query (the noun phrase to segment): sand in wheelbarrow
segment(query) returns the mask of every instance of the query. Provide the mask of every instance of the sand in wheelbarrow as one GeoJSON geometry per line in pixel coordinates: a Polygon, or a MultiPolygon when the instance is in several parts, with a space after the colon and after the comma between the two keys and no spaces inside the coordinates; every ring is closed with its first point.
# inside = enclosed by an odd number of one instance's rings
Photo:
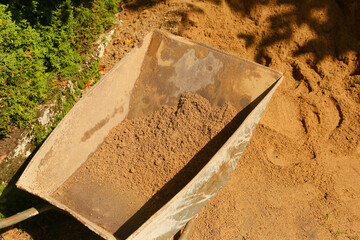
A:
{"type": "Polygon", "coordinates": [[[237,112],[234,107],[226,103],[221,106],[212,108],[209,101],[197,94],[186,93],[180,96],[177,107],[164,106],[158,111],[144,118],[125,120],[111,130],[105,140],[92,155],[55,194],[56,198],[78,212],[85,215],[101,226],[113,232],[118,232],[118,236],[124,238],[138,227],[182,188],[206,163],[226,139],[211,141],[233,118],[237,112]],[[125,227],[118,229],[123,222],[125,227]],[[137,212],[140,207],[141,211],[137,212]]]}

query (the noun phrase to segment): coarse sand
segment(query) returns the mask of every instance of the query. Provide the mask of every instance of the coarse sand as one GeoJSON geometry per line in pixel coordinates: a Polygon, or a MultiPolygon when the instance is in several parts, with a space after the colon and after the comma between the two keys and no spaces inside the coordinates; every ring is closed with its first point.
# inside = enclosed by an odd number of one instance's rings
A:
{"type": "Polygon", "coordinates": [[[152,29],[159,28],[194,40],[284,72],[284,80],[270,102],[231,179],[201,211],[188,239],[218,239],[360,239],[360,69],[359,65],[360,41],[360,5],[358,0],[321,0],[317,1],[267,0],[193,0],[141,1],[129,1],[117,17],[122,21],[101,62],[107,71],[128,51],[152,29]],[[124,44],[125,38],[134,42],[129,45],[124,44]]]}
{"type": "MultiPolygon", "coordinates": [[[[121,5],[125,9],[117,14],[118,27],[101,60],[101,68],[104,73],[109,70],[148,33],[153,29],[162,29],[264,65],[284,73],[284,81],[275,93],[249,143],[231,179],[201,211],[188,239],[194,240],[275,239],[319,239],[356,240],[360,239],[360,58],[360,4],[358,0],[203,0],[133,0],[121,5]]],[[[97,239],[83,228],[73,228],[74,224],[59,220],[38,233],[33,232],[34,239],[73,239],[76,232],[78,239],[97,239]]]]}
{"type": "MultiPolygon", "coordinates": [[[[225,104],[219,107],[212,108],[209,101],[199,95],[191,93],[185,93],[180,96],[177,106],[172,107],[164,105],[160,110],[142,118],[126,119],[111,130],[105,140],[89,158],[55,193],[54,197],[67,205],[81,214],[87,216],[101,226],[105,227],[109,231],[116,231],[122,223],[109,217],[105,219],[106,213],[128,215],[123,222],[127,222],[132,217],[132,225],[139,227],[167,201],[185,186],[207,162],[214,153],[216,143],[208,144],[235,116],[237,112],[235,108],[229,104],[225,104]],[[134,197],[127,199],[125,206],[134,211],[126,211],[116,212],[115,201],[107,206],[106,198],[94,204],[95,199],[101,199],[103,195],[110,197],[127,198],[131,193],[135,193],[134,197]],[[151,207],[144,206],[155,195],[156,200],[151,207]],[[210,148],[202,154],[197,153],[205,147],[210,148]],[[97,214],[100,210],[102,215],[98,218],[97,214]],[[90,190],[88,186],[97,186],[90,190]],[[190,161],[191,163],[188,167],[184,168],[190,161]],[[81,190],[76,186],[81,186],[81,190]]],[[[121,233],[121,240],[130,230],[135,226],[131,226],[121,233]]],[[[217,137],[216,141],[224,142],[221,138],[217,137]]]]}

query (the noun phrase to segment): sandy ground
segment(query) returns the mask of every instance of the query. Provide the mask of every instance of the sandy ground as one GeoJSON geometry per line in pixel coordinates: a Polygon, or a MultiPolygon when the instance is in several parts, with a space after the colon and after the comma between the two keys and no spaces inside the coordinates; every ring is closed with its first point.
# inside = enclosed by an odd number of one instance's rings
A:
{"type": "Polygon", "coordinates": [[[230,181],[201,211],[189,239],[360,239],[360,53],[360,3],[356,0],[306,0],[302,1],[284,0],[211,0],[193,1],[189,0],[139,1],[134,0],[123,5],[124,9],[118,15],[121,23],[102,60],[105,73],[151,30],[159,28],[194,40],[284,72],[285,78],[269,105],[230,181]]]}
{"type": "Polygon", "coordinates": [[[360,92],[359,45],[360,33],[358,12],[360,8],[358,1],[325,0],[317,1],[223,1],[219,0],[205,1],[174,1],[127,2],[119,16],[122,22],[102,61],[107,71],[116,62],[151,29],[160,28],[284,72],[285,80],[271,101],[230,182],[202,209],[189,239],[360,239],[360,92]]]}

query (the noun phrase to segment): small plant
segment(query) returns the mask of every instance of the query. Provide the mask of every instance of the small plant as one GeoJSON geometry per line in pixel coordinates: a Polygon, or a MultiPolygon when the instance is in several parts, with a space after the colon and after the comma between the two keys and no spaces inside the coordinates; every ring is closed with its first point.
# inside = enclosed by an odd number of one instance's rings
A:
{"type": "Polygon", "coordinates": [[[39,103],[46,99],[48,90],[47,81],[48,74],[45,72],[44,59],[45,50],[38,45],[41,38],[40,34],[37,32],[25,22],[22,22],[18,25],[12,21],[10,13],[5,11],[6,6],[0,5],[0,99],[0,134],[6,134],[14,127],[23,127],[32,120],[36,113],[35,108],[39,103]]]}

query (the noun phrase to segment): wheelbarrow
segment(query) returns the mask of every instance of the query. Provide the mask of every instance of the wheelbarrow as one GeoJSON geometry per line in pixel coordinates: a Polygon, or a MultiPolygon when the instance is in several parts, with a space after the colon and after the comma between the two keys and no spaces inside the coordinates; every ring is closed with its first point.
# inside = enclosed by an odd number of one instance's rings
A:
{"type": "MultiPolygon", "coordinates": [[[[282,73],[190,40],[159,31],[153,31],[146,36],[143,41],[110,70],[99,82],[80,99],[54,130],[35,155],[17,183],[17,187],[38,196],[51,204],[69,213],[89,228],[106,239],[124,239],[133,240],[156,239],[170,239],[191,220],[198,212],[219,190],[229,179],[243,152],[272,95],[283,79],[282,73]],[[219,106],[228,101],[237,109],[242,120],[231,135],[204,166],[169,199],[146,219],[142,219],[141,224],[133,224],[138,212],[142,211],[147,202],[136,202],[137,194],[129,190],[126,196],[118,195],[108,186],[101,186],[90,182],[74,183],[71,194],[71,203],[55,197],[54,193],[70,178],[98,147],[104,140],[110,130],[124,120],[145,116],[159,109],[164,105],[172,106],[176,104],[180,95],[185,92],[194,92],[209,100],[212,106],[219,106]]],[[[48,206],[38,209],[30,209],[24,215],[31,216],[48,209],[48,206]]],[[[14,217],[18,220],[25,216],[20,214],[14,217]]]]}

